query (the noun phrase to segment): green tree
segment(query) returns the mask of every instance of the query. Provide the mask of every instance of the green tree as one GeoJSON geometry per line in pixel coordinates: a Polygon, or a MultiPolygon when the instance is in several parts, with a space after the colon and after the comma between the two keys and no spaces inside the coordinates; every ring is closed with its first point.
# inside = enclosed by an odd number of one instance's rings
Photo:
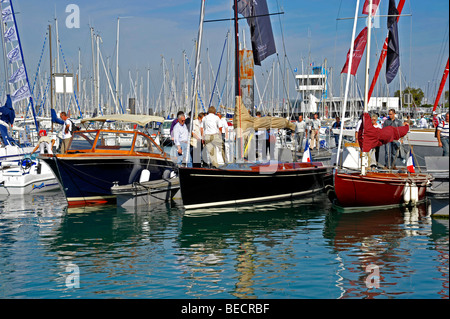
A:
{"type": "MultiPolygon", "coordinates": [[[[421,106],[423,98],[424,98],[424,92],[419,88],[414,88],[406,87],[402,92],[402,105],[405,106],[406,106],[404,99],[405,94],[408,93],[412,94],[413,102],[414,103],[410,106],[416,106],[414,107],[421,106]]],[[[398,90],[394,93],[394,97],[400,97],[400,91],[398,90]]]]}

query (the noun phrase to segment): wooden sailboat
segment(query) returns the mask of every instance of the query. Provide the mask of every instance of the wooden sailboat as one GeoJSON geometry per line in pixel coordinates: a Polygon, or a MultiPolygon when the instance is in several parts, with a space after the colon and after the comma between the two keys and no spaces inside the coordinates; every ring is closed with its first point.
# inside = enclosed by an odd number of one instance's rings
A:
{"type": "MultiPolygon", "coordinates": [[[[238,156],[237,160],[241,159],[239,163],[228,164],[218,168],[202,168],[180,167],[179,172],[181,191],[184,207],[188,209],[206,207],[230,205],[263,201],[285,199],[312,194],[323,190],[326,184],[331,182],[331,167],[325,166],[321,163],[298,163],[294,162],[284,163],[273,161],[266,163],[253,163],[247,162],[238,156]],[[205,191],[199,191],[199,187],[205,191]]],[[[233,122],[237,136],[238,149],[242,148],[244,135],[252,130],[275,128],[288,128],[293,129],[292,123],[284,119],[272,117],[254,118],[250,115],[242,102],[240,88],[238,5],[238,0],[234,1],[235,49],[235,109],[233,122]]],[[[204,11],[204,1],[202,0],[202,14],[204,11]]],[[[200,23],[201,28],[203,16],[200,23]]]]}
{"type": "MultiPolygon", "coordinates": [[[[370,40],[372,13],[372,0],[370,0],[369,7],[369,16],[367,49],[366,58],[365,99],[363,123],[359,132],[358,137],[362,152],[361,165],[361,171],[356,172],[343,169],[336,169],[334,175],[334,194],[331,198],[337,208],[358,210],[373,209],[378,209],[381,207],[389,207],[412,204],[422,201],[425,197],[427,187],[433,179],[431,175],[425,174],[389,172],[368,172],[368,152],[373,148],[396,140],[408,133],[409,127],[407,126],[397,128],[389,127],[381,129],[377,129],[372,126],[368,112],[368,69],[370,54],[370,40]]],[[[353,54],[351,52],[350,57],[350,66],[353,54]]],[[[358,11],[358,4],[356,11],[358,11]]]]}

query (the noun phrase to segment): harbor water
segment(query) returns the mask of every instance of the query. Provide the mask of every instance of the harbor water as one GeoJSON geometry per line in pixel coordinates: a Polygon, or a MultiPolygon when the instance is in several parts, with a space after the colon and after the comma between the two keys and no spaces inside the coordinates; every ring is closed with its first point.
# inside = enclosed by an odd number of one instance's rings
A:
{"type": "Polygon", "coordinates": [[[441,203],[432,200],[413,209],[406,208],[356,213],[341,213],[334,210],[324,194],[298,200],[236,207],[185,211],[180,202],[128,209],[113,206],[90,208],[68,208],[62,192],[56,191],[40,195],[0,198],[0,298],[79,299],[92,298],[200,299],[449,299],[448,249],[449,245],[448,220],[435,219],[429,216],[441,203]]]}

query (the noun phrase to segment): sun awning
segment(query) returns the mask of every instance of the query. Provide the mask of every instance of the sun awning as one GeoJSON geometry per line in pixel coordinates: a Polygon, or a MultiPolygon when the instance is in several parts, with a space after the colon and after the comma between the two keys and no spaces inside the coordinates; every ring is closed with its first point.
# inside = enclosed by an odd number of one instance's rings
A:
{"type": "Polygon", "coordinates": [[[93,118],[82,119],[80,123],[93,122],[100,122],[113,121],[129,123],[137,124],[141,126],[145,126],[149,123],[154,122],[165,122],[163,117],[147,115],[124,114],[113,114],[111,115],[106,115],[93,118]]]}

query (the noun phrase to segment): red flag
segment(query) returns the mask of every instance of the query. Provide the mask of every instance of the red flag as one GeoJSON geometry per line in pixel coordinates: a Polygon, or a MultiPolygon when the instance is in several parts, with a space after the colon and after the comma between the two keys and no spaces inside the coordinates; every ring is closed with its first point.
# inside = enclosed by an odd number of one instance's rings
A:
{"type": "MultiPolygon", "coordinates": [[[[354,49],[352,62],[351,75],[355,75],[359,66],[362,57],[366,46],[367,40],[367,27],[365,27],[360,33],[355,40],[354,45],[354,49]]],[[[348,67],[350,54],[350,50],[348,51],[346,62],[341,72],[342,73],[347,73],[348,71],[348,67]]]]}
{"type": "MultiPolygon", "coordinates": [[[[374,16],[375,15],[379,5],[380,1],[381,0],[372,0],[372,16],[374,16]]],[[[368,14],[369,12],[369,0],[365,0],[365,2],[363,8],[362,14],[368,14]]]]}

